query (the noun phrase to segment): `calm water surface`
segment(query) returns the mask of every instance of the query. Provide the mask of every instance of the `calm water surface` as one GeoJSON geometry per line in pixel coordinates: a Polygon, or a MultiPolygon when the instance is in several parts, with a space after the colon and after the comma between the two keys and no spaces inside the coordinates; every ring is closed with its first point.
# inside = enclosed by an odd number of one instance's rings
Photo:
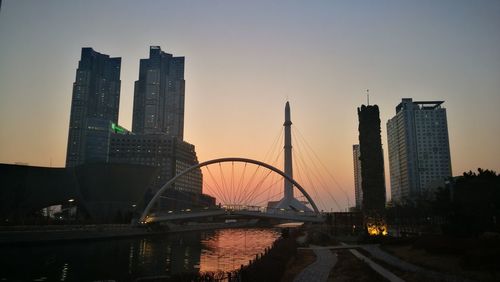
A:
{"type": "Polygon", "coordinates": [[[238,268],[260,253],[281,235],[279,230],[266,228],[239,228],[197,232],[183,233],[140,238],[57,244],[25,247],[0,247],[0,281],[85,281],[106,280],[129,281],[137,278],[180,273],[185,272],[210,271],[222,270],[227,271],[238,268]]]}

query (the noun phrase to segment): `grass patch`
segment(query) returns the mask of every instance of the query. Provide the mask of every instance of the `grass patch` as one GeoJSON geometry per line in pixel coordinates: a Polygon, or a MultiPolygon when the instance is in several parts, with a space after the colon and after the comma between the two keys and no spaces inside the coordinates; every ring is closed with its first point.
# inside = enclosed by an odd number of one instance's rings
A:
{"type": "Polygon", "coordinates": [[[422,267],[428,269],[481,281],[500,281],[500,269],[497,268],[500,263],[500,240],[488,238],[458,238],[443,236],[425,236],[414,240],[413,242],[406,244],[385,244],[382,248],[386,251],[408,262],[422,267]]]}
{"type": "Polygon", "coordinates": [[[316,261],[316,256],[312,250],[298,250],[297,254],[292,258],[291,258],[286,267],[285,272],[281,280],[282,282],[291,281],[305,268],[311,264],[316,261]]]}
{"type": "Polygon", "coordinates": [[[429,282],[446,281],[435,277],[431,277],[418,273],[411,272],[403,270],[384,261],[374,257],[367,251],[363,249],[359,248],[358,251],[365,256],[381,266],[394,274],[405,281],[412,282],[428,281],[429,282]]]}
{"type": "Polygon", "coordinates": [[[362,261],[358,259],[347,250],[341,250],[336,252],[338,257],[338,261],[330,273],[328,280],[330,282],[377,282],[388,281],[368,266],[368,265],[362,261]]]}

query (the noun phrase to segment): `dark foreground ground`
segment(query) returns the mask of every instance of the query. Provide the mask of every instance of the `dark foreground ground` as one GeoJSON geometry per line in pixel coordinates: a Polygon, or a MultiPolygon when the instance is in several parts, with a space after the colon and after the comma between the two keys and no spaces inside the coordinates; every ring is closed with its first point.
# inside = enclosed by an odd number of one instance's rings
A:
{"type": "MultiPolygon", "coordinates": [[[[382,238],[365,242],[353,237],[342,237],[333,238],[318,230],[310,230],[308,243],[316,245],[331,246],[338,245],[341,240],[350,239],[349,244],[361,244],[365,243],[376,244],[384,252],[411,264],[415,266],[420,271],[409,271],[375,257],[363,249],[358,249],[359,252],[403,280],[408,281],[500,281],[500,235],[491,233],[472,238],[459,238],[447,236],[425,236],[401,239],[389,238],[382,238]]],[[[363,261],[357,258],[348,250],[334,251],[338,258],[336,265],[331,269],[328,281],[388,281],[376,272],[363,261]]],[[[315,254],[309,250],[302,250],[290,259],[281,281],[290,281],[306,267],[315,261],[315,254]]]]}

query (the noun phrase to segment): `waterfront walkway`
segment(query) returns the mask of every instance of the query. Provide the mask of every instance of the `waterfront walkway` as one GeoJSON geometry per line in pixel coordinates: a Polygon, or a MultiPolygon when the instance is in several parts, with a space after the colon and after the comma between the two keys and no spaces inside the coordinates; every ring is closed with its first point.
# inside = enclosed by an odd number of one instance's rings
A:
{"type": "Polygon", "coordinates": [[[329,249],[321,248],[315,246],[311,246],[311,248],[314,252],[316,256],[316,261],[308,266],[300,273],[295,277],[294,282],[305,282],[314,281],[323,282],[328,280],[329,274],[331,270],[337,262],[337,258],[336,254],[333,254],[329,249]]]}

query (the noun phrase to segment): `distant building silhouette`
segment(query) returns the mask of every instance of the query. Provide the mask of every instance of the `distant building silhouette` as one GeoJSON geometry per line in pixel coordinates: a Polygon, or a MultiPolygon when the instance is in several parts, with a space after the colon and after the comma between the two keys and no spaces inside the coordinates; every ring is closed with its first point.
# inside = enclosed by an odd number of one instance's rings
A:
{"type": "Polygon", "coordinates": [[[391,194],[393,201],[399,202],[407,200],[413,200],[425,193],[430,191],[452,175],[448,133],[446,111],[441,105],[444,101],[414,101],[410,98],[404,98],[396,108],[396,115],[387,122],[391,189],[391,194]]]}
{"type": "MultiPolygon", "coordinates": [[[[194,146],[177,138],[163,134],[117,134],[111,136],[109,159],[109,163],[137,164],[160,168],[154,180],[151,184],[151,192],[155,192],[161,188],[166,182],[184,170],[198,163],[198,161],[194,146]]],[[[181,177],[171,188],[173,190],[198,194],[202,194],[202,178],[201,169],[199,169],[185,177],[181,177]]]]}
{"type": "Polygon", "coordinates": [[[138,134],[162,133],[183,139],[184,116],[185,85],[184,74],[184,57],[174,57],[170,54],[163,52],[159,46],[151,46],[150,49],[149,59],[140,59],[139,79],[135,82],[132,131],[138,134]]]}
{"type": "Polygon", "coordinates": [[[363,105],[358,109],[359,127],[359,143],[361,171],[362,201],[362,208],[365,213],[384,211],[386,199],[383,154],[382,149],[379,110],[378,105],[363,105]]]}
{"type": "Polygon", "coordinates": [[[107,157],[108,149],[106,140],[108,139],[111,132],[111,123],[118,123],[120,92],[120,76],[121,58],[111,58],[107,55],[99,53],[90,48],[82,48],[81,57],[76,73],[76,77],[73,88],[70,119],[66,162],[66,166],[70,167],[82,164],[88,162],[107,162],[107,157]]]}
{"type": "Polygon", "coordinates": [[[79,165],[75,167],[59,168],[39,167],[19,165],[0,164],[0,218],[1,222],[8,222],[12,224],[23,224],[30,223],[29,219],[37,216],[37,211],[55,205],[66,205],[69,199],[73,199],[75,205],[78,209],[78,213],[89,223],[104,223],[119,222],[117,216],[121,217],[127,215],[129,224],[133,212],[137,212],[143,209],[145,192],[149,184],[153,181],[158,168],[145,166],[117,164],[95,163],[79,165]]]}
{"type": "Polygon", "coordinates": [[[354,146],[353,144],[353,155],[354,171],[355,193],[355,202],[357,210],[362,208],[362,204],[363,194],[361,182],[362,179],[361,174],[361,166],[360,153],[360,149],[359,144],[355,144],[354,146]]]}

